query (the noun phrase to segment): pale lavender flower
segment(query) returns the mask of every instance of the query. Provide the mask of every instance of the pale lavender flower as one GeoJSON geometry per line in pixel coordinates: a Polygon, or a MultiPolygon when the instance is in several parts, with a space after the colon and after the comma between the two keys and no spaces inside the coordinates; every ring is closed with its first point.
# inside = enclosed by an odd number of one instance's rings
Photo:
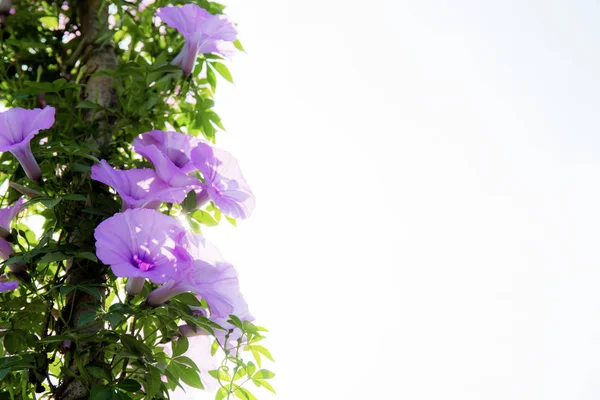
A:
{"type": "Polygon", "coordinates": [[[92,179],[96,180],[114,188],[121,198],[124,210],[130,208],[150,208],[155,209],[159,207],[162,202],[177,203],[181,203],[190,189],[186,187],[173,187],[168,184],[159,178],[155,171],[151,169],[139,169],[117,170],[111,167],[105,160],[101,160],[100,164],[93,165],[91,175],[92,179]]]}
{"type": "Polygon", "coordinates": [[[232,265],[220,259],[220,255],[216,249],[201,236],[188,233],[185,237],[180,236],[179,242],[173,251],[180,263],[180,267],[177,278],[169,281],[149,294],[147,301],[150,305],[162,304],[175,295],[186,292],[191,292],[203,298],[208,304],[211,316],[222,317],[234,314],[238,309],[247,310],[247,304],[240,291],[237,273],[232,265]]]}
{"type": "Polygon", "coordinates": [[[23,204],[27,201],[23,198],[19,198],[13,205],[0,209],[0,237],[6,237],[10,234],[11,224],[14,219],[21,210],[23,206],[23,204]]]}
{"type": "Polygon", "coordinates": [[[196,138],[192,136],[177,132],[167,132],[159,130],[154,130],[142,134],[134,140],[134,150],[141,155],[146,158],[153,164],[158,176],[164,181],[173,186],[200,186],[200,181],[194,177],[187,175],[197,170],[190,160],[190,154],[192,150],[200,141],[196,138]]]}
{"type": "Polygon", "coordinates": [[[249,186],[243,176],[237,161],[229,152],[213,147],[205,143],[200,143],[191,151],[191,158],[193,165],[202,172],[205,182],[202,186],[203,192],[198,195],[199,205],[209,199],[213,201],[225,215],[235,218],[243,219],[249,217],[255,207],[255,198],[249,186]]]}
{"type": "MultiPolygon", "coordinates": [[[[21,211],[23,204],[27,201],[23,198],[19,198],[13,205],[0,209],[0,259],[7,260],[14,252],[11,243],[4,238],[9,237],[12,222],[16,216],[21,211]]],[[[9,269],[13,272],[17,273],[25,270],[26,266],[23,262],[17,262],[17,263],[9,265],[9,269]]]]}
{"type": "Polygon", "coordinates": [[[20,163],[28,177],[32,180],[37,181],[41,180],[41,171],[32,153],[30,146],[30,142],[35,135],[41,130],[50,128],[54,123],[55,108],[48,106],[43,109],[33,109],[13,108],[1,113],[0,114],[0,152],[8,151],[12,153],[20,163]]]}
{"type": "Polygon", "coordinates": [[[226,56],[232,55],[235,50],[233,43],[237,36],[237,31],[234,25],[223,15],[212,15],[206,10],[195,4],[187,4],[180,7],[169,6],[158,9],[157,16],[169,26],[178,30],[185,38],[184,47],[171,63],[181,67],[185,75],[189,75],[193,70],[198,54],[205,53],[217,53],[226,56]]]}
{"type": "MultiPolygon", "coordinates": [[[[104,221],[95,229],[96,249],[96,255],[105,264],[110,266],[114,274],[118,277],[124,277],[148,279],[154,283],[163,283],[173,279],[177,279],[179,275],[177,268],[178,261],[169,249],[173,249],[175,245],[175,240],[184,230],[183,226],[174,218],[154,210],[144,209],[131,209],[118,213],[104,221]]],[[[142,289],[137,285],[132,285],[137,289],[142,289]]]]}

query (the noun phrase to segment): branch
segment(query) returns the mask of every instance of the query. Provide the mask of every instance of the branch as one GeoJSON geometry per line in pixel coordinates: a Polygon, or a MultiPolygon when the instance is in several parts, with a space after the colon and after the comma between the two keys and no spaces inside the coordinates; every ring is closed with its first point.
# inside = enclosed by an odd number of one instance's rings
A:
{"type": "MultiPolygon", "coordinates": [[[[104,107],[114,107],[117,102],[113,78],[109,76],[90,76],[95,72],[116,68],[117,60],[114,47],[107,34],[108,12],[108,2],[101,0],[78,0],[79,25],[85,45],[84,54],[89,54],[85,67],[87,83],[83,99],[94,102],[104,107]]],[[[56,388],[54,399],[67,400],[85,399],[89,396],[87,388],[81,380],[71,375],[79,376],[84,360],[76,358],[87,352],[90,356],[85,358],[85,364],[104,362],[104,352],[97,344],[81,343],[72,343],[68,351],[69,366],[60,386],[56,388]]],[[[101,286],[97,286],[100,290],[100,299],[90,294],[75,289],[68,295],[66,305],[62,311],[63,318],[68,323],[62,329],[78,329],[82,314],[87,311],[97,311],[98,306],[104,308],[105,290],[101,286]]],[[[105,268],[102,264],[89,261],[75,263],[71,259],[67,264],[67,283],[73,285],[87,284],[100,285],[106,283],[105,268]]],[[[89,140],[97,142],[101,148],[107,147],[112,137],[111,125],[105,112],[87,113],[86,118],[95,122],[98,128],[91,133],[89,140]]],[[[80,246],[93,246],[93,235],[76,230],[72,233],[70,243],[80,246]]],[[[81,331],[83,333],[96,333],[102,328],[102,324],[92,324],[81,331]]]]}

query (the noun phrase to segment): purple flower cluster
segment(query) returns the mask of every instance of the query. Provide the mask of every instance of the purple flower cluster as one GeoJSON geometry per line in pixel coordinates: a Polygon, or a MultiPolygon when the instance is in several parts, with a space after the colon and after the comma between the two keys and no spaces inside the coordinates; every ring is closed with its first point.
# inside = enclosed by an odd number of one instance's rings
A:
{"type": "Polygon", "coordinates": [[[247,218],[255,207],[254,196],[242,175],[237,161],[228,153],[192,136],[177,132],[154,130],[142,134],[135,139],[133,146],[137,153],[147,158],[155,169],[115,170],[104,160],[92,167],[92,178],[113,187],[122,199],[124,211],[102,222],[95,231],[97,257],[104,263],[111,266],[113,273],[118,277],[128,278],[127,290],[130,295],[139,294],[147,280],[160,286],[148,295],[147,304],[156,306],[168,301],[171,297],[186,292],[194,293],[206,301],[210,310],[210,318],[225,325],[230,313],[248,320],[253,319],[241,294],[236,271],[204,237],[187,232],[184,226],[175,218],[156,211],[163,202],[181,203],[190,190],[197,192],[198,207],[210,200],[225,214],[235,218],[247,218]]]}
{"type": "Polygon", "coordinates": [[[224,214],[233,218],[245,219],[249,217],[255,206],[254,196],[243,176],[236,159],[230,153],[212,146],[208,143],[192,136],[177,132],[167,132],[159,130],[154,130],[142,134],[134,140],[133,146],[136,152],[149,160],[155,169],[140,169],[118,170],[113,168],[104,160],[92,167],[92,178],[114,188],[121,198],[123,209],[144,208],[157,209],[163,202],[181,203],[191,190],[196,192],[199,208],[211,200],[224,214]],[[200,172],[203,181],[195,177],[200,172]]]}

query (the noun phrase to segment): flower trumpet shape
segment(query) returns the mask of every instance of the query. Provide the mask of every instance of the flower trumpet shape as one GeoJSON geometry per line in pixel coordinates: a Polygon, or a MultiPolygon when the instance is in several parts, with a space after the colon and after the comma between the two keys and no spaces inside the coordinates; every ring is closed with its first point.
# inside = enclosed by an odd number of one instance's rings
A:
{"type": "Polygon", "coordinates": [[[159,207],[162,202],[177,203],[181,203],[189,190],[185,187],[173,187],[160,179],[154,170],[150,169],[140,169],[118,170],[111,167],[105,160],[101,160],[100,164],[96,164],[92,168],[91,178],[112,187],[118,193],[122,200],[123,211],[130,208],[146,208],[155,209],[159,207]]]}
{"type": "Polygon", "coordinates": [[[96,255],[104,264],[109,265],[116,277],[129,277],[128,292],[135,295],[143,286],[143,280],[148,278],[151,282],[159,284],[174,279],[179,279],[178,260],[169,249],[174,249],[176,239],[184,230],[183,226],[174,218],[151,209],[129,209],[122,213],[118,213],[102,222],[95,230],[96,248],[96,255]]]}
{"type": "Polygon", "coordinates": [[[26,174],[31,180],[40,182],[42,173],[31,151],[30,142],[35,135],[41,130],[50,128],[54,123],[55,109],[49,106],[42,109],[33,109],[13,108],[1,113],[0,114],[0,152],[9,151],[15,156],[23,168],[26,174]]]}
{"type": "Polygon", "coordinates": [[[181,67],[185,75],[191,75],[198,55],[202,53],[217,53],[226,56],[232,55],[235,48],[231,42],[236,41],[237,33],[235,26],[223,15],[212,15],[206,10],[195,4],[187,4],[180,7],[169,6],[158,9],[157,15],[161,20],[184,36],[185,40],[184,47],[171,63],[181,67]]]}

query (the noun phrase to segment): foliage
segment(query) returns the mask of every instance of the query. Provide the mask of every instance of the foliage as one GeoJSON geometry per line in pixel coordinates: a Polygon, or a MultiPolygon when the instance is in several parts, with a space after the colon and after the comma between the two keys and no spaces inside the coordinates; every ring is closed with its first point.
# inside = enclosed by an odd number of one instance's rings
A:
{"type": "MultiPolygon", "coordinates": [[[[157,24],[153,17],[158,7],[185,3],[175,0],[150,2],[135,0],[101,1],[110,14],[108,26],[103,26],[93,41],[93,50],[114,44],[118,61],[116,68],[90,72],[88,61],[92,56],[79,27],[76,1],[44,1],[22,0],[11,2],[15,11],[0,26],[0,102],[6,107],[38,108],[47,105],[57,108],[55,126],[42,132],[30,143],[45,179],[40,183],[31,182],[10,152],[0,154],[0,182],[5,190],[1,203],[6,207],[24,194],[28,197],[24,210],[12,225],[11,238],[15,253],[0,266],[9,275],[9,266],[25,261],[28,274],[16,276],[21,282],[17,290],[0,293],[0,399],[44,397],[69,398],[62,390],[72,381],[81,382],[89,399],[169,399],[169,392],[183,385],[202,389],[205,373],[185,354],[195,340],[181,334],[179,326],[183,323],[195,329],[211,333],[224,330],[206,317],[193,313],[190,306],[207,306],[190,294],[179,295],[159,307],[148,306],[144,300],[153,287],[149,282],[137,296],[126,296],[123,279],[118,279],[95,256],[93,233],[99,223],[121,210],[117,195],[90,178],[91,166],[103,158],[117,169],[150,167],[148,163],[132,152],[131,143],[138,134],[154,129],[176,130],[215,142],[217,132],[225,128],[214,109],[214,93],[221,79],[232,80],[223,57],[216,54],[200,54],[191,77],[184,77],[179,67],[169,64],[184,44],[177,30],[157,24]],[[84,96],[87,79],[96,76],[111,76],[116,93],[115,105],[107,106],[84,96]],[[109,127],[113,139],[107,144],[95,140],[103,125],[109,127]],[[71,270],[81,271],[101,279],[70,279],[71,270]]],[[[274,391],[268,380],[275,375],[262,367],[262,360],[273,358],[262,344],[265,329],[231,315],[229,322],[239,330],[239,337],[213,340],[213,355],[223,355],[223,362],[210,373],[220,384],[216,399],[255,399],[245,382],[274,391]]],[[[196,231],[228,221],[235,225],[235,219],[222,218],[220,210],[212,202],[201,210],[192,210],[187,199],[182,205],[166,204],[160,211],[182,218],[196,231]]],[[[204,0],[194,2],[214,14],[222,13],[225,6],[204,0]]]]}

